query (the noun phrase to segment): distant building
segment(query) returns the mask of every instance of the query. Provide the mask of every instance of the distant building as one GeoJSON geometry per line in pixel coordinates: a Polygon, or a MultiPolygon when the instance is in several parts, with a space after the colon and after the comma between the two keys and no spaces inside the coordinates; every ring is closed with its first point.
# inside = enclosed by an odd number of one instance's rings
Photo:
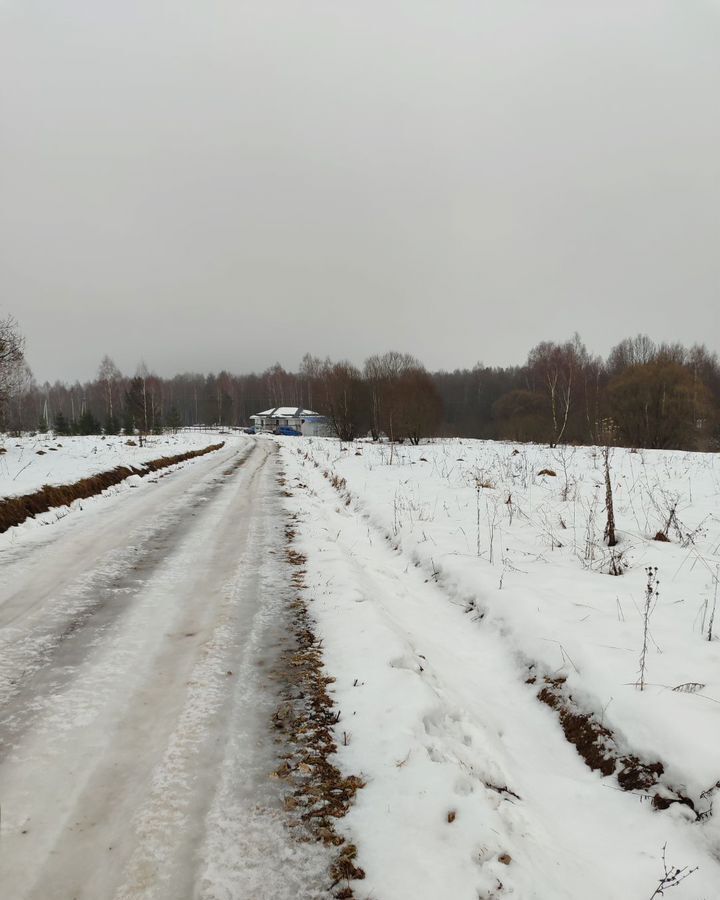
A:
{"type": "Polygon", "coordinates": [[[305,436],[325,436],[329,434],[329,423],[326,417],[320,415],[316,412],[302,408],[288,407],[277,407],[254,415],[250,417],[256,432],[274,433],[277,429],[289,428],[305,436]]]}

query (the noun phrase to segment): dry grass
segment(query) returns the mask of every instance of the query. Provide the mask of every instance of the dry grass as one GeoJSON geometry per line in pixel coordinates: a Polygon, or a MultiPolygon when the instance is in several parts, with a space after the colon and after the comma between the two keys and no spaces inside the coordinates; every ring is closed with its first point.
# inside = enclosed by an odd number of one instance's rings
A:
{"type": "Polygon", "coordinates": [[[85,478],[70,484],[58,486],[47,485],[30,494],[0,500],[0,534],[30,518],[56,507],[66,506],[77,500],[90,498],[134,475],[142,477],[175,464],[216,451],[223,447],[225,443],[220,443],[197,450],[169,457],[162,457],[139,466],[120,466],[106,472],[85,478]]]}
{"type": "MultiPolygon", "coordinates": [[[[283,780],[287,789],[285,804],[293,825],[300,826],[316,840],[340,848],[330,870],[336,899],[348,900],[354,896],[350,882],[364,878],[364,871],[355,864],[357,848],[336,831],[335,822],[347,813],[357,790],[365,785],[358,776],[344,776],[330,760],[337,750],[334,731],[341,714],[334,707],[327,688],[335,680],[325,673],[321,644],[316,638],[306,602],[298,595],[289,605],[288,613],[294,640],[282,663],[283,694],[273,719],[274,727],[283,734],[283,741],[288,749],[282,756],[283,761],[273,775],[283,780]]],[[[286,529],[287,544],[286,557],[293,569],[291,582],[298,593],[306,587],[304,578],[306,558],[291,546],[296,532],[289,525],[286,529]]]]}
{"type": "Polygon", "coordinates": [[[351,502],[351,495],[347,487],[346,479],[326,469],[327,470],[323,470],[323,476],[329,481],[332,486],[340,495],[343,499],[346,506],[349,506],[351,502]]]}
{"type": "Polygon", "coordinates": [[[491,490],[495,488],[495,484],[492,480],[485,478],[475,478],[475,485],[476,489],[486,489],[491,490]]]}

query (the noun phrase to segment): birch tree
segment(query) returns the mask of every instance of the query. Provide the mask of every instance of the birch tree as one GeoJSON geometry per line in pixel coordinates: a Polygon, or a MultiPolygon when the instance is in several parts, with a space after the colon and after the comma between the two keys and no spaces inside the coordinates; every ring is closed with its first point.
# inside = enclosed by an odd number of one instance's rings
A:
{"type": "Polygon", "coordinates": [[[18,384],[23,380],[24,352],[24,338],[20,332],[16,320],[11,316],[0,319],[0,416],[4,417],[6,407],[18,384]]]}

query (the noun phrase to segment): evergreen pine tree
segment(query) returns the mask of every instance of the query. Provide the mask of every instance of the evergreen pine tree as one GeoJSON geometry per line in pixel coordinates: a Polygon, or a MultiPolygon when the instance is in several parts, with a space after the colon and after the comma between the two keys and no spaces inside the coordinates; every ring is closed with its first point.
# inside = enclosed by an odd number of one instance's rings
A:
{"type": "Polygon", "coordinates": [[[182,425],[182,420],[177,408],[174,404],[170,409],[166,421],[168,429],[169,427],[175,434],[182,425]]]}
{"type": "Polygon", "coordinates": [[[61,411],[56,414],[54,426],[54,431],[56,435],[66,436],[71,434],[71,430],[69,422],[61,411]]]}
{"type": "Polygon", "coordinates": [[[90,410],[86,410],[82,414],[77,424],[77,433],[81,435],[92,435],[100,433],[100,424],[90,410]]]}
{"type": "Polygon", "coordinates": [[[126,424],[128,424],[128,415],[132,423],[130,432],[126,429],[126,434],[133,434],[136,426],[141,435],[143,433],[145,418],[145,403],[143,393],[143,379],[140,377],[134,377],[130,382],[129,387],[125,394],[125,408],[126,424]]]}
{"type": "Polygon", "coordinates": [[[133,436],[135,433],[134,417],[130,408],[126,406],[123,412],[123,433],[128,436],[133,436]]]}
{"type": "Polygon", "coordinates": [[[107,415],[104,426],[104,433],[107,435],[116,435],[120,433],[121,425],[116,415],[107,415]]]}

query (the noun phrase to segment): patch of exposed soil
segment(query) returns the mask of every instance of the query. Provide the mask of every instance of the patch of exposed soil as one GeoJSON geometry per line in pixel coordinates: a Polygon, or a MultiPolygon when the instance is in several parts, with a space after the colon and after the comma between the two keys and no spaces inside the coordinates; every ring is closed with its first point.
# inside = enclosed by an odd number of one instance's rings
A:
{"type": "MultiPolygon", "coordinates": [[[[635,755],[622,753],[612,732],[593,715],[582,710],[566,688],[566,679],[562,676],[544,678],[537,696],[540,701],[556,711],[566,738],[576,749],[585,762],[592,770],[599,771],[605,776],[615,776],[620,787],[625,791],[638,792],[651,801],[654,809],[663,810],[677,803],[688,806],[698,819],[705,818],[704,813],[697,812],[694,801],[663,781],[664,767],[661,762],[645,762],[635,755]]],[[[530,677],[527,683],[536,683],[536,678],[530,677]]]]}

